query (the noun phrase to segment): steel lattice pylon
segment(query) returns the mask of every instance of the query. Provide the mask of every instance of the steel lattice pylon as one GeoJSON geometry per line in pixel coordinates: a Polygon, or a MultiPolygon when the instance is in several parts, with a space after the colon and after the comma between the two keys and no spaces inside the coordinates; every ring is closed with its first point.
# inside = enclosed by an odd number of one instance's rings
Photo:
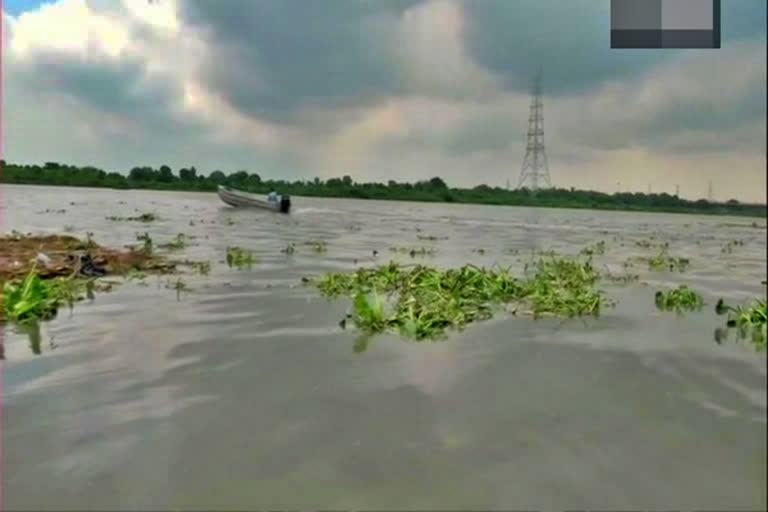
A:
{"type": "Polygon", "coordinates": [[[526,151],[521,170],[518,184],[518,188],[522,188],[527,185],[529,189],[536,190],[540,188],[540,182],[545,182],[547,187],[551,187],[548,164],[545,150],[543,124],[543,109],[541,81],[542,74],[540,68],[534,81],[533,94],[528,123],[527,142],[526,151]]]}

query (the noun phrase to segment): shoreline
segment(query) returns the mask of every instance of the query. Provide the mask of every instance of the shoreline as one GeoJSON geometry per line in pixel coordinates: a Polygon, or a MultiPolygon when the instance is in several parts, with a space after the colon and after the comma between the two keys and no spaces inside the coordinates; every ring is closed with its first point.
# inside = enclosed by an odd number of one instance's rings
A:
{"type": "MultiPolygon", "coordinates": [[[[737,207],[762,208],[764,212],[740,211],[735,211],[725,203],[710,203],[721,208],[717,210],[691,207],[657,207],[657,208],[637,206],[624,207],[608,205],[589,205],[567,204],[557,205],[547,201],[541,204],[523,203],[505,203],[497,201],[469,200],[464,199],[444,200],[419,197],[414,198],[402,197],[357,197],[353,195],[340,193],[310,194],[289,194],[294,197],[334,199],[369,201],[396,201],[431,204],[476,205],[499,207],[540,208],[606,211],[633,213],[678,214],[749,218],[754,219],[758,218],[765,219],[768,211],[768,205],[740,203],[737,207]]],[[[0,188],[4,185],[40,187],[54,187],[103,190],[170,192],[216,194],[216,190],[202,190],[198,188],[164,187],[117,187],[92,185],[35,183],[3,182],[0,178],[0,188]]],[[[472,189],[450,189],[466,193],[472,189]]],[[[244,186],[241,190],[257,193],[261,192],[250,190],[244,186]]],[[[235,183],[232,188],[238,188],[235,183]]],[[[758,228],[766,226],[757,225],[758,228]]]]}

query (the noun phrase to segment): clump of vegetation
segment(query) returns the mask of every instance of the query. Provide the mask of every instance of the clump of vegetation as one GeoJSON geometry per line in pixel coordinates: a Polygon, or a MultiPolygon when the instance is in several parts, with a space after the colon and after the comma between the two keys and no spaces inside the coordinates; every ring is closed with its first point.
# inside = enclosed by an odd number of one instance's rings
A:
{"type": "Polygon", "coordinates": [[[36,319],[45,319],[52,318],[56,315],[59,305],[56,299],[54,289],[50,284],[43,281],[32,271],[19,283],[10,282],[4,283],[2,291],[3,299],[2,320],[8,321],[21,322],[36,319]]]}
{"type": "Polygon", "coordinates": [[[142,250],[150,255],[153,251],[153,241],[149,234],[145,232],[145,233],[141,235],[137,235],[137,241],[143,242],[142,250]]]}
{"type": "Polygon", "coordinates": [[[186,236],[182,233],[178,233],[171,241],[160,245],[161,248],[168,250],[180,250],[184,249],[187,245],[186,236]]]}
{"type": "Polygon", "coordinates": [[[83,246],[84,249],[92,249],[97,247],[97,245],[93,239],[93,232],[87,232],[86,235],[86,239],[83,246]]]}
{"type": "Polygon", "coordinates": [[[199,262],[194,262],[192,266],[199,274],[204,275],[208,275],[210,272],[211,266],[210,262],[206,261],[199,262]]]}
{"type": "Polygon", "coordinates": [[[368,333],[391,331],[418,340],[443,336],[448,328],[461,329],[469,323],[489,318],[506,303],[524,301],[531,309],[525,312],[535,317],[554,315],[569,317],[586,314],[597,315],[606,301],[601,292],[593,288],[598,276],[590,263],[557,259],[538,261],[530,277],[522,278],[513,277],[507,269],[496,267],[488,269],[467,265],[457,269],[443,270],[423,265],[403,266],[394,262],[374,268],[362,268],[352,273],[328,273],[319,281],[304,280],[314,284],[322,294],[329,297],[348,296],[353,300],[350,318],[358,328],[368,333]]]}
{"type": "Polygon", "coordinates": [[[598,255],[603,255],[606,250],[606,242],[602,240],[594,244],[583,248],[580,252],[581,255],[589,256],[598,255]]]}
{"type": "Polygon", "coordinates": [[[410,255],[412,258],[418,256],[431,256],[436,253],[436,249],[432,248],[424,247],[415,247],[411,248],[407,247],[391,247],[389,251],[393,252],[410,255]]]}
{"type": "Polygon", "coordinates": [[[149,223],[154,222],[159,220],[159,218],[156,214],[152,213],[140,213],[140,215],[123,217],[124,216],[110,216],[106,217],[107,220],[114,221],[135,221],[145,223],[149,223]]]}
{"type": "Polygon", "coordinates": [[[314,252],[319,253],[323,253],[327,252],[327,245],[325,241],[319,240],[314,241],[308,241],[304,244],[311,247],[314,252]]]}
{"type": "Polygon", "coordinates": [[[170,281],[172,280],[167,281],[165,286],[167,289],[171,289],[176,291],[177,300],[180,300],[181,294],[182,292],[186,292],[190,290],[187,284],[180,278],[178,278],[174,281],[170,281]]]}
{"type": "Polygon", "coordinates": [[[286,247],[281,250],[281,253],[288,254],[294,254],[295,252],[295,244],[293,243],[289,243],[286,247]]]}
{"type": "Polygon", "coordinates": [[[439,241],[448,240],[449,237],[445,236],[427,235],[417,235],[417,239],[419,240],[426,241],[439,241]]]}
{"type": "Polygon", "coordinates": [[[627,284],[636,282],[641,278],[638,274],[630,272],[629,270],[632,266],[631,262],[623,262],[623,269],[624,269],[622,273],[614,274],[609,271],[607,271],[601,274],[601,279],[605,279],[614,283],[627,284]]]}
{"type": "Polygon", "coordinates": [[[89,232],[85,241],[69,235],[31,235],[0,237],[0,280],[23,279],[34,266],[36,274],[43,279],[84,275],[89,278],[99,274],[124,274],[132,269],[165,273],[172,273],[175,265],[146,251],[132,249],[127,251],[113,249],[101,246],[93,241],[89,232]]]}
{"type": "Polygon", "coordinates": [[[668,254],[666,248],[662,248],[660,252],[655,256],[648,259],[648,265],[650,270],[655,271],[664,271],[668,270],[671,271],[684,272],[690,264],[690,260],[687,258],[677,257],[673,257],[668,254]]]}
{"type": "Polygon", "coordinates": [[[721,248],[721,253],[725,254],[729,254],[733,252],[734,247],[739,247],[744,245],[744,240],[732,240],[724,244],[721,248]]]}
{"type": "Polygon", "coordinates": [[[704,303],[702,296],[698,293],[685,285],[680,286],[667,292],[659,290],[655,295],[655,303],[657,308],[662,311],[673,311],[680,314],[686,311],[694,311],[699,310],[703,307],[704,303]]]}
{"type": "Polygon", "coordinates": [[[600,277],[589,259],[585,262],[580,260],[552,257],[538,260],[535,265],[533,274],[526,283],[525,298],[532,306],[532,313],[535,318],[546,315],[552,315],[569,317],[587,315],[598,316],[602,306],[608,303],[601,292],[593,287],[600,277]]]}
{"type": "Polygon", "coordinates": [[[484,248],[474,248],[476,249],[472,249],[472,252],[477,254],[480,255],[484,255],[486,251],[485,250],[484,248]]]}
{"type": "Polygon", "coordinates": [[[766,348],[768,317],[767,304],[765,299],[758,299],[746,306],[731,306],[725,303],[721,298],[716,305],[715,311],[719,315],[727,315],[727,320],[726,325],[730,328],[737,328],[741,338],[745,338],[749,337],[758,350],[765,350],[766,348]]]}
{"type": "Polygon", "coordinates": [[[226,251],[226,261],[229,267],[236,267],[238,268],[249,267],[258,262],[258,258],[250,251],[239,247],[228,247],[226,251]]]}
{"type": "Polygon", "coordinates": [[[663,249],[668,249],[670,243],[666,242],[659,242],[655,240],[655,237],[651,237],[651,239],[642,239],[635,242],[636,246],[647,249],[657,247],[663,249]]]}
{"type": "Polygon", "coordinates": [[[125,278],[130,281],[135,281],[133,280],[140,281],[146,279],[147,275],[146,273],[135,269],[131,269],[126,275],[125,278]]]}
{"type": "MultiPolygon", "coordinates": [[[[95,281],[70,277],[45,280],[41,278],[33,268],[23,279],[5,282],[2,286],[2,309],[0,309],[0,323],[7,321],[19,323],[42,320],[47,320],[55,317],[60,307],[66,305],[72,308],[75,303],[86,298],[93,298],[93,293],[97,288],[95,281]]],[[[98,287],[98,291],[110,291],[111,284],[98,287]]]]}

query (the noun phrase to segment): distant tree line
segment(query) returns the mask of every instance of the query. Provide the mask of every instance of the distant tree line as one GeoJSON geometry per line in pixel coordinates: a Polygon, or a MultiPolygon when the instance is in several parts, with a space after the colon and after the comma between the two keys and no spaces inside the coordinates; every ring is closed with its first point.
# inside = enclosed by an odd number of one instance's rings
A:
{"type": "Polygon", "coordinates": [[[176,173],[166,164],[157,169],[150,167],[135,167],[126,175],[116,172],[109,172],[90,166],[80,167],[47,161],[43,166],[6,163],[3,159],[0,163],[0,181],[7,184],[32,184],[36,185],[192,191],[215,191],[218,185],[225,185],[255,193],[267,194],[273,188],[280,193],[301,196],[484,204],[497,205],[578,208],[736,215],[766,217],[766,204],[744,204],[733,199],[724,203],[710,202],[704,199],[692,201],[668,194],[620,193],[609,194],[595,191],[556,188],[533,191],[526,189],[507,190],[503,188],[480,185],[470,189],[449,187],[440,177],[414,183],[399,183],[391,180],[386,183],[355,183],[349,175],[339,178],[290,181],[280,180],[263,180],[259,174],[240,170],[229,174],[216,170],[207,176],[198,173],[195,167],[182,168],[176,173]]]}

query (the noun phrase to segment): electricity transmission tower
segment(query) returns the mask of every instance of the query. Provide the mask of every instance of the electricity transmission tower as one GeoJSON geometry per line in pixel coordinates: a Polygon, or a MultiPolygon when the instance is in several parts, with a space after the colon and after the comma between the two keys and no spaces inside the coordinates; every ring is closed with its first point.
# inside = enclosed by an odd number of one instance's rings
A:
{"type": "Polygon", "coordinates": [[[712,181],[709,181],[708,186],[708,200],[710,203],[714,202],[713,189],[712,185],[712,181]]]}
{"type": "Polygon", "coordinates": [[[541,68],[539,69],[534,82],[528,125],[526,151],[521,170],[518,185],[518,189],[528,185],[529,189],[534,191],[540,188],[540,182],[544,182],[547,187],[551,187],[549,172],[544,142],[543,119],[543,108],[541,82],[541,68]]]}

